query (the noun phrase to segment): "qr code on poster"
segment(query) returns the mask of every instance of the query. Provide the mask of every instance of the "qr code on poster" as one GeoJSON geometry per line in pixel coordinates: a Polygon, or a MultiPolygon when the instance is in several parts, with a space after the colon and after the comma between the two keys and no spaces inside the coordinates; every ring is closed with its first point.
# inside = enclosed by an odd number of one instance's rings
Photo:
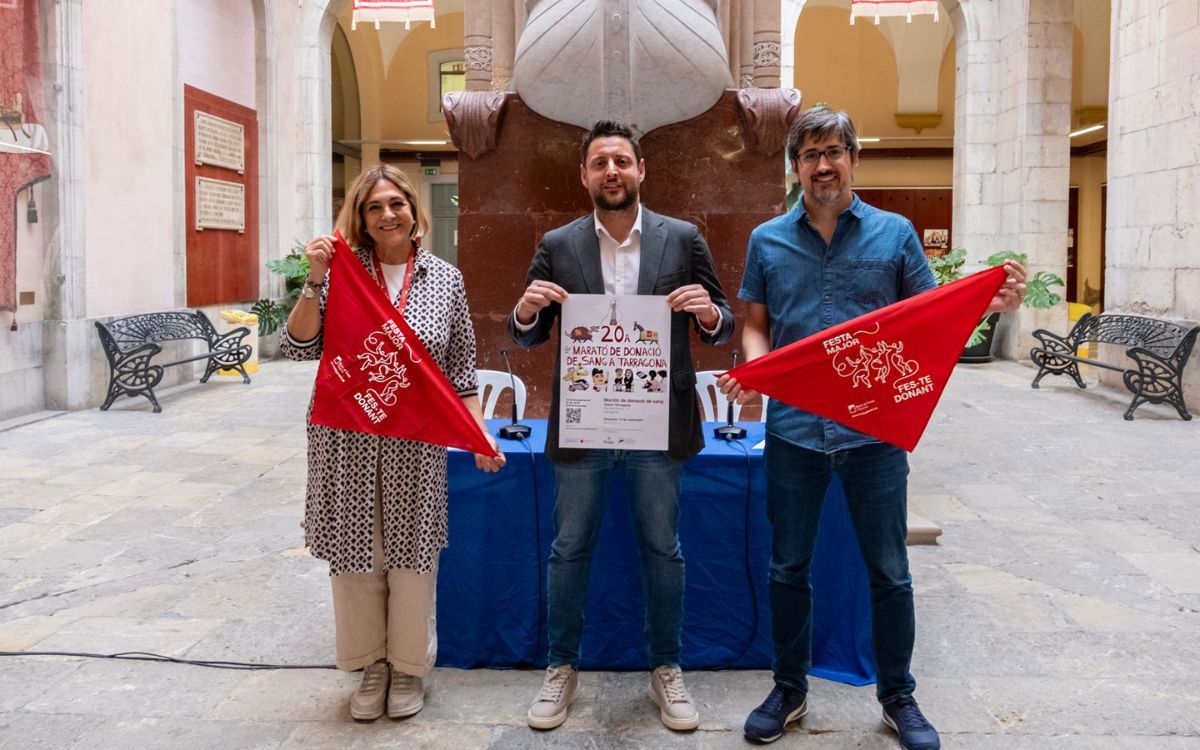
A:
{"type": "Polygon", "coordinates": [[[566,408],[566,420],[567,424],[579,424],[581,421],[581,408],[566,408]]]}

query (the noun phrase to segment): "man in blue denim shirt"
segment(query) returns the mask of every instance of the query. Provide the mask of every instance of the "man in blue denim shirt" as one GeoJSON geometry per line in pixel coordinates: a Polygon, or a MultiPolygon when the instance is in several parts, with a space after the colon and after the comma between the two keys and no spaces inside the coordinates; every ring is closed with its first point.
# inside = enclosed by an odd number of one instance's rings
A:
{"type": "MultiPolygon", "coordinates": [[[[744,735],[753,742],[771,742],[782,735],[788,723],[806,715],[812,627],[810,569],[822,503],[833,472],[841,477],[853,525],[869,574],[872,614],[872,644],[877,664],[877,696],[883,707],[883,721],[898,733],[903,748],[929,750],[941,747],[938,735],[912,698],[916,683],[909,670],[915,631],[913,596],[905,545],[908,465],[906,452],[832,421],[772,400],[769,407],[765,456],[768,513],[774,531],[769,587],[775,649],[773,691],[745,722],[744,735]]],[[[758,226],[751,235],[740,295],[749,304],[742,342],[749,360],[858,316],[933,288],[936,284],[910,220],[865,204],[850,190],[860,150],[854,126],[847,113],[818,106],[797,117],[789,132],[786,151],[803,189],[802,199],[790,212],[758,226]]],[[[1008,280],[990,304],[988,312],[1016,309],[1024,295],[1024,268],[1010,262],[1008,280]]],[[[719,383],[727,396],[745,402],[757,394],[726,377],[719,383]]]]}

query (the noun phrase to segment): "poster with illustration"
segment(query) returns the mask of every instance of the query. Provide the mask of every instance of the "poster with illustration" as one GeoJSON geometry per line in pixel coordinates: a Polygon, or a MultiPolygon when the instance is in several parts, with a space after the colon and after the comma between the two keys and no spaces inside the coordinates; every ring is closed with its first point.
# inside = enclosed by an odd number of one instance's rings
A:
{"type": "Polygon", "coordinates": [[[666,450],[668,446],[670,347],[670,309],[664,296],[571,294],[563,304],[561,320],[560,420],[559,446],[563,448],[602,448],[626,450],[666,450]]]}

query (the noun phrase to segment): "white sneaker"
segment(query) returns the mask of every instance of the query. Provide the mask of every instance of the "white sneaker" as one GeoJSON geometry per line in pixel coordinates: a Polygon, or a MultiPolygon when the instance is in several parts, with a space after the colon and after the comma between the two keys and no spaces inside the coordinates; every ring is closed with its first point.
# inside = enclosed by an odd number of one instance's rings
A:
{"type": "Polygon", "coordinates": [[[351,715],[354,720],[365,721],[373,721],[383,715],[388,691],[390,667],[385,663],[374,663],[365,667],[360,685],[353,695],[350,703],[351,715]]]}
{"type": "Polygon", "coordinates": [[[649,697],[660,709],[660,717],[664,725],[673,730],[688,731],[696,729],[700,722],[699,713],[683,683],[682,670],[677,666],[664,666],[657,667],[651,674],[649,692],[649,697]]]}
{"type": "Polygon", "coordinates": [[[528,726],[537,729],[552,729],[558,727],[565,721],[570,704],[576,699],[578,688],[578,673],[571,665],[562,665],[557,667],[550,667],[546,671],[542,688],[528,712],[528,726]]]}
{"type": "Polygon", "coordinates": [[[424,698],[424,686],[422,678],[400,672],[393,669],[387,699],[387,712],[389,717],[395,719],[408,717],[417,713],[423,708],[424,698]]]}

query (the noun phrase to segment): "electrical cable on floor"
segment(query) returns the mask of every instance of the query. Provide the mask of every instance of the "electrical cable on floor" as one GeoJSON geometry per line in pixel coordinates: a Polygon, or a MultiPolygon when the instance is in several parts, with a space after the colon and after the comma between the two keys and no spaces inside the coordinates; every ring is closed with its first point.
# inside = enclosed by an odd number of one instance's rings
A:
{"type": "Polygon", "coordinates": [[[757,591],[750,561],[750,541],[751,519],[750,515],[753,473],[750,455],[742,440],[731,440],[727,443],[738,445],[744,455],[745,459],[746,474],[744,504],[744,530],[743,563],[747,586],[751,598],[752,610],[751,626],[748,638],[739,653],[730,660],[714,669],[726,669],[731,668],[741,660],[751,648],[756,638],[759,624],[759,605],[757,599],[757,591]]]}
{"type": "MultiPolygon", "coordinates": [[[[172,663],[211,668],[237,670],[338,669],[334,664],[279,664],[187,659],[145,652],[121,652],[109,654],[63,651],[0,651],[0,657],[49,656],[172,663]]],[[[729,441],[740,447],[745,456],[746,474],[746,486],[744,502],[744,537],[743,560],[746,579],[752,602],[752,620],[750,634],[740,652],[731,660],[715,669],[730,668],[742,659],[754,643],[759,623],[757,595],[750,563],[750,518],[752,466],[748,450],[740,441],[729,441]]],[[[537,483],[536,458],[527,438],[521,440],[530,458],[531,478],[534,500],[534,528],[537,549],[538,593],[538,628],[535,640],[535,655],[531,662],[536,664],[545,627],[545,609],[544,562],[540,553],[541,533],[541,506],[537,483]]]]}
{"type": "Polygon", "coordinates": [[[52,656],[156,662],[172,663],[220,669],[243,670],[323,669],[333,670],[337,667],[332,664],[302,664],[296,665],[242,662],[217,660],[201,660],[180,658],[146,652],[121,652],[110,654],[62,651],[24,651],[20,652],[0,651],[0,657],[7,656],[13,657],[22,656],[52,656]]]}

